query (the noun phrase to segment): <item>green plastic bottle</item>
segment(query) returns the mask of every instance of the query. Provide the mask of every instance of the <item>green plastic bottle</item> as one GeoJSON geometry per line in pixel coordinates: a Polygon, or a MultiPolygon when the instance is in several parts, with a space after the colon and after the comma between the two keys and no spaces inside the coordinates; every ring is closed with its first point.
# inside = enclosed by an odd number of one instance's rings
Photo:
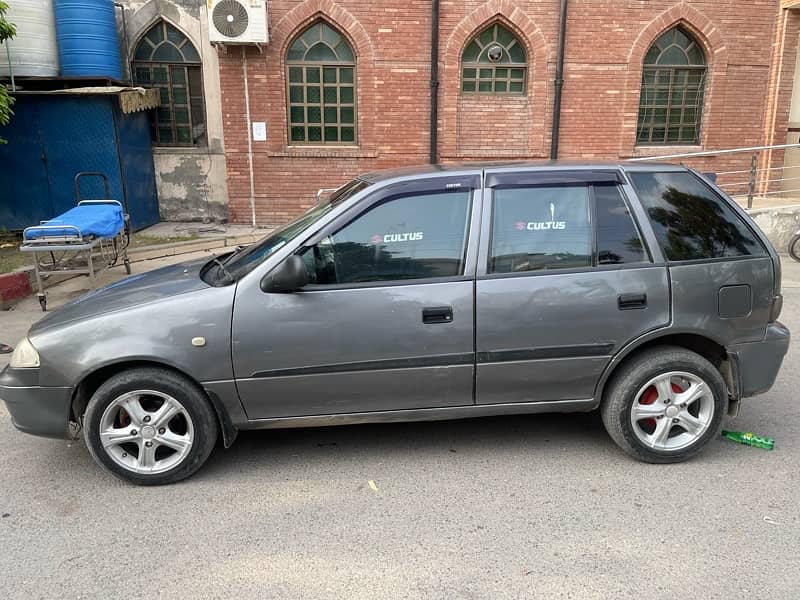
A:
{"type": "Polygon", "coordinates": [[[752,433],[748,432],[727,431],[723,429],[722,436],[730,440],[743,444],[752,446],[763,449],[770,450],[774,449],[774,439],[756,435],[752,433]]]}

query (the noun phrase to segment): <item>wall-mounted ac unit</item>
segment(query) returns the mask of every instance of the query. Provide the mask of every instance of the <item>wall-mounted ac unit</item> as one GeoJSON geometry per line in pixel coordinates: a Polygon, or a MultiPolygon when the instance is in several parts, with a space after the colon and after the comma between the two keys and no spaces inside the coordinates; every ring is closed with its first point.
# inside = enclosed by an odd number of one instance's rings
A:
{"type": "Polygon", "coordinates": [[[209,39],[211,43],[234,44],[264,44],[268,43],[267,10],[265,0],[208,0],[209,39]]]}

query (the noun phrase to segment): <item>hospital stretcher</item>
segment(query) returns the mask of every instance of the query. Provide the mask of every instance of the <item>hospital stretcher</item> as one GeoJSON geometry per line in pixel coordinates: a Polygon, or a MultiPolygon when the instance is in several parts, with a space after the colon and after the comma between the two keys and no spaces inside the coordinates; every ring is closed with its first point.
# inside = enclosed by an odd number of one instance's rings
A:
{"type": "Polygon", "coordinates": [[[93,289],[96,285],[96,278],[99,273],[122,262],[129,275],[131,271],[127,250],[130,240],[130,228],[129,219],[120,202],[109,198],[108,180],[103,173],[78,173],[75,178],[75,185],[77,205],[71,209],[56,217],[24,230],[20,251],[33,253],[38,298],[43,312],[47,307],[47,297],[42,281],[53,275],[88,275],[93,289]],[[103,178],[106,195],[104,199],[81,200],[79,182],[83,176],[98,176],[103,178]]]}

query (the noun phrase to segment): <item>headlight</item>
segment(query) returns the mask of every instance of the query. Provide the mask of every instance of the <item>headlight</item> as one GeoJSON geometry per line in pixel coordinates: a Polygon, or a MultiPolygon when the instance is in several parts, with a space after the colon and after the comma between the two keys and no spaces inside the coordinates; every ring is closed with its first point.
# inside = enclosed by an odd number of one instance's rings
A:
{"type": "Polygon", "coordinates": [[[38,353],[26,336],[18,342],[11,358],[10,365],[11,368],[36,368],[40,366],[40,361],[38,353]]]}

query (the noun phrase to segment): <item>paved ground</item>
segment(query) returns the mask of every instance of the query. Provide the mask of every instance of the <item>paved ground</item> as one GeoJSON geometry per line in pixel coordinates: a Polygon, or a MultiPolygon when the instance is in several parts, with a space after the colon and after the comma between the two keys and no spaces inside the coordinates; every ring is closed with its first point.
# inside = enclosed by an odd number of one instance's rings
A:
{"type": "MultiPolygon", "coordinates": [[[[97,469],[82,444],[34,438],[14,431],[3,407],[0,415],[0,598],[476,598],[761,598],[794,600],[800,596],[800,509],[800,441],[797,436],[800,351],[795,341],[776,386],[770,393],[748,402],[730,427],[768,434],[778,439],[776,451],[767,452],[718,440],[690,463],[668,466],[645,465],[626,458],[608,439],[597,416],[539,416],[243,434],[231,450],[218,449],[197,476],[176,486],[148,489],[127,486],[97,469]]],[[[784,322],[800,333],[800,264],[786,264],[784,322]]],[[[10,313],[0,313],[0,337],[13,343],[39,315],[33,301],[10,313]]]]}

